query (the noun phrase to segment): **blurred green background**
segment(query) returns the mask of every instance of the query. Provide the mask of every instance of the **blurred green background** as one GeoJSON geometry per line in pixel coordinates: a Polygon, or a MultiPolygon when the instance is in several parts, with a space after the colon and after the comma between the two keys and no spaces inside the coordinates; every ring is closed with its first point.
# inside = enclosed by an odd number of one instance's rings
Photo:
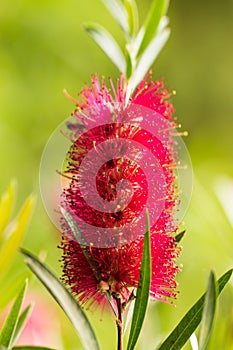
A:
{"type": "MultiPolygon", "coordinates": [[[[153,66],[153,78],[163,77],[169,86],[178,92],[173,101],[176,108],[176,114],[183,127],[189,134],[185,141],[191,156],[195,178],[192,201],[185,217],[186,236],[183,241],[183,253],[181,259],[183,271],[178,278],[180,294],[175,307],[152,302],[138,349],[153,349],[155,344],[169,332],[185,312],[205,289],[210,268],[214,268],[218,277],[233,265],[233,233],[232,228],[233,206],[233,71],[233,0],[171,1],[169,14],[172,33],[168,43],[153,66]]],[[[37,195],[37,203],[31,223],[23,246],[37,254],[42,251],[46,252],[48,264],[59,274],[60,268],[59,233],[55,231],[41,203],[38,181],[40,160],[43,149],[51,133],[72,111],[74,107],[63,95],[62,91],[65,87],[72,96],[76,96],[85,82],[89,83],[91,74],[97,72],[101,75],[117,77],[118,73],[113,65],[82,29],[81,24],[86,21],[96,21],[106,26],[118,38],[121,33],[100,0],[10,0],[6,1],[0,0],[0,167],[0,193],[4,190],[12,178],[16,178],[19,183],[16,210],[31,191],[37,195]]],[[[48,344],[41,338],[42,344],[64,349],[78,349],[78,339],[69,323],[40,284],[33,279],[31,290],[52,306],[55,317],[51,319],[52,343],[48,344]]],[[[233,349],[233,292],[230,284],[221,297],[212,341],[208,349],[233,349]]],[[[115,327],[106,315],[101,322],[99,313],[91,316],[98,333],[103,349],[114,349],[115,327]]],[[[145,16],[150,4],[149,0],[138,1],[141,21],[145,16]]],[[[26,270],[21,258],[17,256],[17,263],[12,273],[26,270]]]]}

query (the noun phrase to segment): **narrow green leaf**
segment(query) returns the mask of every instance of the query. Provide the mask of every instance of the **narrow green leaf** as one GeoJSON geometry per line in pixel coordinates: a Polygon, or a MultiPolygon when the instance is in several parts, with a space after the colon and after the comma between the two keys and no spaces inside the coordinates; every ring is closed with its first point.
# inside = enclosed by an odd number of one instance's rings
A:
{"type": "Polygon", "coordinates": [[[3,238],[3,233],[10,219],[14,203],[14,201],[16,193],[16,182],[14,181],[12,181],[9,186],[7,190],[5,191],[1,197],[0,202],[0,243],[2,242],[3,238]]]}
{"type": "Polygon", "coordinates": [[[116,20],[125,33],[128,33],[129,31],[127,15],[125,8],[120,0],[102,0],[106,7],[112,15],[116,20]]]}
{"type": "Polygon", "coordinates": [[[129,84],[130,84],[131,92],[135,91],[134,90],[140,82],[151,67],[154,62],[156,58],[167,41],[169,37],[170,33],[170,30],[166,27],[168,23],[167,19],[165,16],[162,20],[161,24],[161,28],[142,54],[138,61],[137,65],[134,71],[129,84]]]}
{"type": "Polygon", "coordinates": [[[156,34],[160,21],[164,15],[165,15],[168,8],[169,2],[169,0],[154,0],[149,11],[146,21],[145,26],[145,32],[138,53],[138,58],[142,54],[154,38],[156,34]]]}
{"type": "Polygon", "coordinates": [[[32,305],[28,305],[20,315],[18,319],[18,321],[15,330],[12,343],[15,344],[22,331],[29,316],[30,316],[31,308],[32,310],[32,305]]]}
{"type": "MultiPolygon", "coordinates": [[[[181,349],[184,344],[185,344],[197,327],[201,321],[202,314],[205,300],[205,293],[191,308],[186,314],[176,327],[167,338],[159,347],[158,350],[176,350],[181,349]]],[[[229,280],[232,274],[232,269],[224,274],[217,282],[217,286],[218,294],[219,295],[229,280]]]]}
{"type": "Polygon", "coordinates": [[[25,261],[28,266],[34,273],[42,283],[64,311],[72,323],[78,334],[83,345],[86,350],[99,350],[99,346],[94,332],[90,323],[78,302],[57,277],[55,277],[51,271],[45,266],[34,256],[30,253],[22,249],[21,251],[25,257],[25,261]]]}
{"type": "Polygon", "coordinates": [[[0,345],[7,348],[11,348],[13,342],[15,330],[16,330],[18,320],[21,306],[23,301],[24,295],[26,291],[27,285],[27,280],[19,293],[10,311],[1,331],[0,336],[0,345]]]}
{"type": "Polygon", "coordinates": [[[135,0],[124,0],[124,3],[127,14],[128,25],[129,33],[130,37],[134,37],[136,34],[138,30],[138,23],[139,25],[138,16],[138,9],[135,0]]]}
{"type": "Polygon", "coordinates": [[[34,196],[29,196],[22,207],[16,219],[12,222],[11,226],[11,230],[9,232],[9,237],[5,243],[2,247],[0,251],[0,279],[6,274],[12,263],[20,245],[22,241],[29,222],[34,205],[34,196]]]}
{"type": "MultiPolygon", "coordinates": [[[[85,239],[77,224],[70,213],[62,207],[60,207],[61,212],[69,226],[73,234],[74,238],[79,244],[85,257],[89,264],[98,283],[102,280],[102,277],[98,271],[98,265],[94,262],[92,258],[85,239]]],[[[115,315],[116,316],[117,316],[117,312],[115,309],[112,297],[109,291],[106,292],[106,297],[115,315]]]]}
{"type": "MultiPolygon", "coordinates": [[[[12,350],[56,350],[51,348],[46,347],[36,346],[16,346],[15,348],[14,346],[12,350]]],[[[1,347],[0,349],[1,350],[1,347]]]]}
{"type": "Polygon", "coordinates": [[[129,79],[131,77],[133,69],[132,61],[131,56],[128,50],[126,50],[126,78],[129,79]]]}
{"type": "Polygon", "coordinates": [[[95,276],[97,281],[99,282],[102,280],[102,276],[99,274],[98,269],[98,265],[94,262],[92,258],[86,241],[84,237],[77,224],[70,213],[62,207],[60,207],[61,212],[69,226],[73,234],[74,238],[79,244],[81,249],[93,272],[95,276]]]}
{"type": "Polygon", "coordinates": [[[124,56],[118,44],[109,32],[103,27],[98,24],[92,23],[87,23],[89,24],[84,24],[84,28],[86,31],[99,46],[122,73],[125,74],[126,70],[126,64],[124,56]]]}
{"type": "Polygon", "coordinates": [[[180,242],[183,238],[186,232],[186,230],[183,231],[179,233],[175,236],[175,241],[176,243],[180,243],[180,242]]]}
{"type": "Polygon", "coordinates": [[[215,317],[216,301],[217,295],[215,277],[215,276],[212,270],[209,277],[209,278],[207,290],[204,305],[199,336],[199,350],[205,350],[208,344],[213,327],[214,315],[215,317]]]}
{"type": "Polygon", "coordinates": [[[150,286],[151,278],[151,262],[150,239],[150,229],[148,211],[146,217],[146,230],[144,238],[144,244],[142,258],[140,273],[139,284],[137,291],[132,321],[128,343],[127,350],[133,350],[135,346],[139,336],[145,316],[147,306],[149,297],[150,286]]]}

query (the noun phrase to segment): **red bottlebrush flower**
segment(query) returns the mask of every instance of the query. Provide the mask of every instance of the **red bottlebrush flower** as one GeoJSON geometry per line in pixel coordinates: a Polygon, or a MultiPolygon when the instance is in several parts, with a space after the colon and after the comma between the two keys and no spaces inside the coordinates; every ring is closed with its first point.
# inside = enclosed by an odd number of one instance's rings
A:
{"type": "Polygon", "coordinates": [[[132,103],[139,104],[146,107],[151,109],[161,114],[165,118],[172,120],[172,116],[175,110],[169,98],[174,94],[174,91],[170,92],[164,88],[164,83],[162,80],[152,81],[149,74],[139,85],[136,90],[132,98],[132,103]]]}
{"type": "MultiPolygon", "coordinates": [[[[73,239],[66,236],[62,240],[63,258],[63,281],[70,286],[72,291],[78,298],[81,303],[90,306],[97,302],[97,305],[106,302],[105,293],[108,289],[112,293],[121,296],[123,303],[127,303],[133,288],[137,288],[138,284],[143,246],[143,238],[139,239],[117,248],[103,248],[87,247],[97,276],[100,275],[99,280],[96,276],[90,263],[86,258],[78,242],[73,239]]],[[[176,296],[176,288],[177,284],[175,280],[176,275],[180,270],[175,261],[178,256],[180,251],[171,235],[151,233],[151,240],[152,268],[152,278],[150,292],[151,298],[163,301],[168,301],[176,296]]]]}
{"type": "Polygon", "coordinates": [[[80,94],[80,102],[76,102],[77,109],[72,116],[79,121],[67,126],[71,131],[72,145],[68,153],[67,168],[64,175],[70,179],[68,186],[64,189],[62,206],[72,215],[77,223],[83,239],[82,243],[76,241],[67,223],[63,221],[63,230],[64,234],[62,242],[63,256],[63,278],[82,304],[102,303],[106,299],[104,295],[107,289],[112,295],[121,296],[122,302],[127,303],[133,289],[138,287],[143,244],[143,236],[145,229],[145,217],[142,213],[148,208],[152,223],[151,228],[152,278],[150,292],[151,298],[165,301],[176,296],[176,286],[175,277],[180,268],[174,263],[180,252],[170,232],[176,232],[177,226],[174,215],[178,201],[177,191],[175,183],[176,177],[175,169],[176,161],[175,143],[171,135],[176,124],[172,121],[173,107],[169,99],[171,95],[165,88],[162,81],[148,81],[149,77],[141,82],[129,102],[126,101],[126,83],[122,75],[115,88],[110,78],[111,92],[103,78],[100,84],[98,77],[94,75],[91,86],[84,87],[80,94]]]}

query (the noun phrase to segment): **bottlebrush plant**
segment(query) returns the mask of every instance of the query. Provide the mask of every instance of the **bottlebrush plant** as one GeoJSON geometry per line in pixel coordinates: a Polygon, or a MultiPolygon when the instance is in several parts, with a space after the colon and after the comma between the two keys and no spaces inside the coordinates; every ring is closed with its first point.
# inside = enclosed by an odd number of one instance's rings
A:
{"type": "MultiPolygon", "coordinates": [[[[144,24],[139,27],[137,3],[133,0],[102,0],[122,30],[124,42],[124,50],[105,28],[97,24],[85,24],[84,28],[119,69],[120,75],[115,83],[112,78],[106,79],[95,73],[91,78],[91,83],[84,86],[76,100],[65,91],[65,95],[75,104],[75,111],[52,136],[44,152],[41,165],[41,185],[43,199],[51,218],[62,233],[60,248],[63,252],[63,273],[60,280],[41,262],[30,253],[22,249],[26,263],[48,290],[65,312],[77,331],[85,349],[100,350],[97,338],[83,308],[109,310],[117,329],[117,350],[123,350],[123,328],[126,310],[134,306],[126,350],[133,350],[137,343],[143,323],[149,299],[172,304],[177,294],[176,274],[181,271],[177,261],[181,251],[179,243],[185,232],[179,232],[184,209],[181,209],[182,197],[182,179],[183,163],[188,162],[188,155],[180,137],[186,134],[176,130],[180,127],[174,115],[174,108],[171,100],[174,92],[165,87],[163,80],[153,80],[150,68],[169,37],[167,11],[169,2],[165,0],[153,0],[144,24]],[[180,158],[180,148],[186,156],[185,160],[180,158]],[[55,188],[54,195],[50,195],[51,183],[55,188]]],[[[210,272],[207,291],[186,314],[178,325],[157,349],[181,349],[201,323],[199,335],[199,349],[206,349],[213,325],[217,297],[231,276],[231,269],[216,282],[214,273],[210,272]]],[[[190,185],[186,197],[190,197],[192,185],[190,176],[190,185]]]]}

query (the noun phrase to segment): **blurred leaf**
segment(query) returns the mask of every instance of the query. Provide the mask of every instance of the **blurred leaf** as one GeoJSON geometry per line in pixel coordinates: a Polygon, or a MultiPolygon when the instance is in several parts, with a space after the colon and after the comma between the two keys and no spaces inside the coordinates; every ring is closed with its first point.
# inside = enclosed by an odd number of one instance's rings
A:
{"type": "Polygon", "coordinates": [[[27,227],[31,216],[32,210],[34,206],[34,198],[31,194],[27,199],[22,207],[18,216],[12,223],[11,229],[9,233],[9,237],[5,243],[2,247],[0,251],[0,279],[6,273],[12,263],[15,256],[22,241],[27,227]]]}
{"type": "Polygon", "coordinates": [[[138,11],[136,2],[133,0],[124,0],[124,3],[127,14],[128,26],[129,30],[129,34],[132,38],[137,33],[138,29],[138,11]]]}
{"type": "Polygon", "coordinates": [[[170,34],[170,31],[166,26],[168,22],[165,16],[162,20],[161,25],[161,30],[159,30],[157,34],[150,43],[140,57],[135,70],[133,73],[130,84],[131,86],[131,91],[133,92],[134,90],[147,73],[153,63],[168,39],[170,34]]]}
{"type": "Polygon", "coordinates": [[[28,305],[20,315],[18,319],[18,320],[14,334],[12,342],[13,344],[16,343],[17,340],[21,333],[30,314],[32,307],[31,305],[28,305]]]}
{"type": "Polygon", "coordinates": [[[192,350],[198,350],[198,341],[195,333],[193,333],[190,337],[189,339],[191,347],[192,347],[192,350]]]}
{"type": "Polygon", "coordinates": [[[27,280],[19,293],[10,311],[1,331],[0,336],[0,345],[9,348],[11,348],[13,342],[15,330],[16,330],[18,320],[21,306],[23,301],[24,295],[26,291],[27,285],[27,280]]]}
{"type": "Polygon", "coordinates": [[[16,193],[16,181],[12,181],[9,186],[5,193],[4,192],[0,200],[0,245],[3,239],[3,233],[10,219],[14,203],[14,201],[16,193]]]}
{"type": "Polygon", "coordinates": [[[199,350],[205,350],[208,344],[209,339],[213,328],[213,323],[215,314],[216,304],[216,300],[217,296],[215,278],[213,271],[211,271],[209,278],[207,290],[204,304],[204,308],[203,310],[201,323],[199,337],[199,350]]]}
{"type": "Polygon", "coordinates": [[[149,11],[146,21],[145,26],[144,24],[145,29],[144,36],[141,43],[138,53],[138,58],[142,54],[154,38],[158,28],[160,21],[162,18],[166,13],[169,4],[169,0],[154,0],[149,11]]]}
{"type": "Polygon", "coordinates": [[[84,24],[84,28],[87,32],[92,38],[99,46],[122,73],[125,74],[126,70],[126,64],[124,56],[118,44],[109,32],[103,27],[98,24],[92,23],[86,23],[88,24],[84,24]]]}
{"type": "Polygon", "coordinates": [[[183,231],[179,233],[175,236],[175,241],[176,243],[180,243],[180,242],[183,238],[186,232],[186,230],[183,231]]]}
{"type": "MultiPolygon", "coordinates": [[[[197,327],[201,321],[202,313],[204,305],[205,299],[205,293],[192,307],[186,314],[177,326],[162,344],[158,348],[158,350],[172,350],[181,349],[182,347],[190,337],[197,327]]],[[[232,274],[232,269],[224,274],[217,282],[218,294],[219,295],[229,280],[232,274]]]]}
{"type": "MultiPolygon", "coordinates": [[[[56,350],[51,348],[46,347],[34,346],[15,346],[17,347],[13,347],[12,350],[16,349],[19,350],[56,350]]],[[[1,350],[1,347],[0,349],[1,350]]]]}
{"type": "Polygon", "coordinates": [[[133,350],[135,346],[139,336],[141,330],[145,315],[148,302],[149,296],[151,277],[151,262],[150,239],[150,229],[148,211],[146,217],[146,230],[144,238],[144,244],[142,258],[140,273],[139,284],[137,291],[134,309],[132,321],[128,343],[127,350],[133,350]]]}
{"type": "Polygon", "coordinates": [[[130,303],[127,307],[124,313],[124,325],[123,334],[125,334],[131,322],[133,314],[135,303],[135,299],[130,302],[130,303]]]}
{"type": "Polygon", "coordinates": [[[28,278],[29,274],[28,271],[24,271],[18,274],[12,274],[11,269],[2,281],[1,279],[0,290],[0,310],[6,306],[14,297],[18,292],[22,285],[22,281],[24,281],[28,278]]]}
{"type": "Polygon", "coordinates": [[[116,20],[125,33],[128,33],[129,31],[128,22],[127,13],[124,6],[123,7],[122,1],[118,0],[102,0],[105,5],[109,11],[116,20]]]}
{"type": "Polygon", "coordinates": [[[49,269],[45,266],[35,257],[30,253],[22,249],[21,251],[25,257],[25,261],[28,266],[34,273],[47,289],[60,306],[64,311],[72,323],[78,334],[83,345],[86,350],[99,350],[99,346],[94,332],[90,323],[86,316],[81,307],[73,296],[59,280],[53,274],[49,269]]]}

